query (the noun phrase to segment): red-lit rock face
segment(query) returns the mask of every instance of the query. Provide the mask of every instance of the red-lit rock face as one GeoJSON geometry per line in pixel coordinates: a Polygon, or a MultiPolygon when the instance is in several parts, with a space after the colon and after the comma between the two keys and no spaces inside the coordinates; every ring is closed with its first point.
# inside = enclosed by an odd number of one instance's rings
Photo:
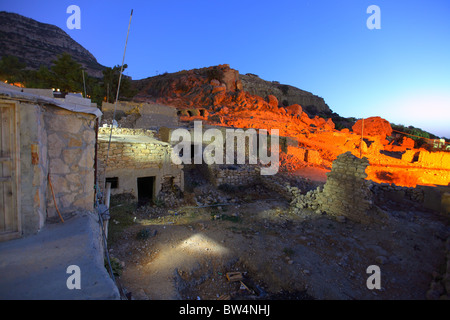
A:
{"type": "Polygon", "coordinates": [[[362,133],[362,129],[365,136],[377,136],[384,137],[392,135],[392,128],[390,124],[387,120],[383,119],[380,117],[370,117],[365,119],[364,120],[364,129],[363,126],[363,120],[358,120],[352,128],[353,132],[360,135],[362,133]]]}
{"type": "Polygon", "coordinates": [[[332,163],[339,155],[349,151],[357,157],[364,156],[368,158],[370,164],[366,171],[369,179],[379,183],[386,182],[401,186],[432,185],[446,185],[450,183],[450,152],[429,152],[423,149],[414,149],[414,140],[405,137],[399,141],[394,141],[391,136],[393,131],[389,122],[379,117],[364,118],[364,129],[362,130],[362,120],[358,120],[353,126],[351,131],[347,129],[336,130],[332,118],[310,117],[299,104],[282,107],[275,96],[260,97],[243,91],[238,72],[225,65],[198,70],[183,71],[171,75],[170,82],[164,81],[164,75],[152,78],[140,92],[136,99],[143,101],[157,97],[157,102],[197,112],[181,112],[180,120],[185,121],[201,119],[212,125],[235,127],[235,128],[278,129],[281,136],[297,142],[285,149],[280,156],[280,168],[291,171],[306,166],[318,166],[330,169],[332,163]],[[365,137],[361,140],[361,131],[365,137]]]}

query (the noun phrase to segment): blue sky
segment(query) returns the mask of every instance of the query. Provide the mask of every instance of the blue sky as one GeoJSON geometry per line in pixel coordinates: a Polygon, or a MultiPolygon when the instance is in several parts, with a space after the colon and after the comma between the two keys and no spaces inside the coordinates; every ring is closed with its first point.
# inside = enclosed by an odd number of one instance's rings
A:
{"type": "Polygon", "coordinates": [[[15,12],[42,22],[57,25],[92,53],[102,65],[111,66],[121,64],[131,9],[134,10],[125,62],[129,65],[126,73],[134,79],[141,79],[161,73],[198,68],[227,63],[242,74],[253,73],[266,80],[289,84],[323,97],[332,110],[343,116],[365,117],[380,116],[393,123],[420,127],[439,136],[450,137],[450,1],[361,0],[271,1],[236,0],[222,1],[205,0],[123,1],[86,1],[82,0],[60,1],[16,1],[0,2],[0,10],[15,12]],[[66,13],[67,7],[73,4],[81,8],[81,30],[68,30],[66,23],[70,15],[66,13]],[[378,5],[381,13],[381,29],[368,30],[366,22],[371,15],[365,12],[370,5],[378,5]]]}

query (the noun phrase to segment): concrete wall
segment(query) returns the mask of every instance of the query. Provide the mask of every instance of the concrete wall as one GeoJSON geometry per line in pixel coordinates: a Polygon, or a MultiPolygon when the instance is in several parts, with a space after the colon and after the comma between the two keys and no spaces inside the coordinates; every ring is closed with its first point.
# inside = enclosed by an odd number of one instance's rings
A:
{"type": "Polygon", "coordinates": [[[20,207],[22,229],[23,235],[28,235],[37,231],[44,226],[47,215],[46,209],[47,189],[48,162],[47,147],[47,138],[43,116],[43,111],[41,107],[36,105],[25,103],[19,103],[19,121],[20,143],[20,207]]]}

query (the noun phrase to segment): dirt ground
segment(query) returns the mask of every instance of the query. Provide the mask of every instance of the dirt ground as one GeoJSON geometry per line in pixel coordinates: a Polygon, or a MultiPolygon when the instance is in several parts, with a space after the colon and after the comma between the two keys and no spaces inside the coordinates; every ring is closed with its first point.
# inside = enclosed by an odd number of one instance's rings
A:
{"type": "MultiPolygon", "coordinates": [[[[337,221],[334,217],[316,214],[305,209],[306,218],[290,213],[288,201],[259,186],[226,192],[215,189],[200,177],[188,177],[184,201],[179,207],[169,208],[154,206],[137,207],[135,202],[117,197],[112,200],[108,245],[113,264],[120,275],[117,279],[120,286],[136,300],[180,299],[193,300],[244,299],[272,299],[276,300],[305,299],[425,299],[432,280],[446,268],[445,242],[450,235],[448,218],[413,205],[402,207],[390,202],[379,205],[386,213],[386,219],[370,226],[347,221],[337,221]],[[372,265],[380,266],[381,289],[368,289],[366,282],[372,274],[367,272],[367,268],[372,265]],[[218,203],[197,206],[197,199],[207,192],[214,192],[218,203]],[[242,278],[236,281],[229,281],[226,274],[231,272],[237,272],[242,278]]],[[[319,181],[314,182],[314,173],[308,173],[311,180],[311,189],[323,182],[323,172],[319,172],[319,181]]]]}

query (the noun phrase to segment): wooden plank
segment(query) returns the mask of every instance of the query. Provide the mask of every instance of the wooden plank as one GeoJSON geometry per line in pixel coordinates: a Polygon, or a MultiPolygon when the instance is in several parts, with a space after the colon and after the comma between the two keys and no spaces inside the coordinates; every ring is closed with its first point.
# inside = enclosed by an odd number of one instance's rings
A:
{"type": "MultiPolygon", "coordinates": [[[[7,188],[5,184],[1,182],[0,187],[0,233],[2,234],[7,231],[6,218],[7,205],[7,200],[5,196],[6,192],[5,189],[7,188]]],[[[0,156],[3,158],[11,158],[6,156],[5,147],[5,133],[8,129],[5,122],[7,109],[5,105],[1,105],[0,112],[0,156]]],[[[0,161],[0,178],[4,177],[3,171],[4,171],[3,167],[5,163],[0,161]]]]}
{"type": "MultiPolygon", "coordinates": [[[[8,158],[10,157],[5,157],[7,156],[3,154],[3,137],[4,125],[2,120],[3,118],[3,113],[5,112],[6,108],[4,107],[5,105],[0,104],[0,157],[4,158],[8,158]]],[[[0,173],[1,175],[1,170],[0,173]]]]}
{"type": "Polygon", "coordinates": [[[14,120],[12,124],[14,130],[13,141],[12,140],[14,150],[13,157],[14,170],[13,181],[14,185],[13,192],[15,193],[14,200],[15,211],[16,220],[15,218],[17,232],[15,237],[20,237],[22,234],[21,204],[20,189],[20,130],[19,132],[20,125],[19,120],[20,122],[19,107],[19,102],[16,102],[13,107],[14,107],[13,113],[14,117],[14,120]]]}
{"type": "MultiPolygon", "coordinates": [[[[0,227],[0,232],[3,234],[13,234],[18,232],[18,227],[16,209],[16,200],[17,194],[15,191],[15,185],[13,177],[15,164],[13,160],[14,142],[14,136],[16,135],[15,124],[14,104],[9,105],[4,105],[0,108],[1,112],[0,118],[1,126],[0,130],[1,132],[1,157],[6,160],[1,162],[0,180],[2,181],[1,185],[2,185],[0,197],[2,200],[2,207],[0,227]],[[5,159],[9,157],[9,161],[5,159]]],[[[4,237],[9,238],[9,235],[4,237]]]]}
{"type": "Polygon", "coordinates": [[[242,272],[228,272],[227,274],[226,272],[226,278],[229,280],[227,281],[233,282],[243,280],[243,276],[242,272]]]}
{"type": "MultiPolygon", "coordinates": [[[[6,228],[5,223],[5,207],[6,205],[4,197],[4,183],[0,183],[0,234],[4,232],[6,228]]],[[[2,168],[4,164],[0,163],[0,176],[3,170],[2,168]]]]}

